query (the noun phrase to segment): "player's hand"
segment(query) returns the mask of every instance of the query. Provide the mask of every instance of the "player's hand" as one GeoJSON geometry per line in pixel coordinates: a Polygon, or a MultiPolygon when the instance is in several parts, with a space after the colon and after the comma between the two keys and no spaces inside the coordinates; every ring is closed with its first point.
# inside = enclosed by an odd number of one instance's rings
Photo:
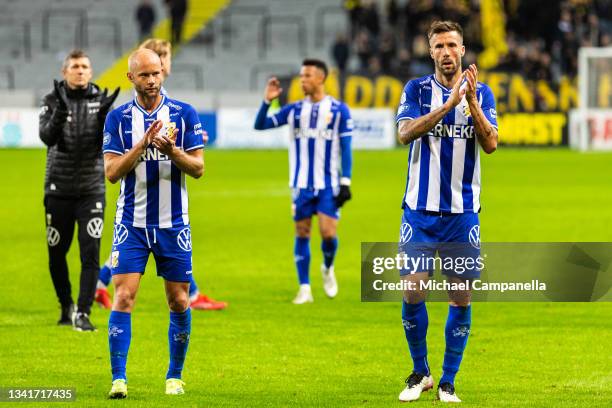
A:
{"type": "Polygon", "coordinates": [[[450,108],[454,108],[459,104],[466,93],[466,87],[462,86],[464,81],[466,72],[463,72],[453,87],[450,95],[446,103],[448,104],[450,108]]]}
{"type": "Polygon", "coordinates": [[[145,150],[157,135],[162,128],[163,124],[162,120],[155,120],[149,127],[145,133],[141,141],[143,150],[145,150]]]}
{"type": "Polygon", "coordinates": [[[66,91],[65,87],[61,87],[59,82],[56,80],[54,80],[54,93],[58,102],[58,109],[62,110],[67,112],[68,110],[69,102],[66,91]]]}
{"type": "Polygon", "coordinates": [[[280,86],[280,82],[277,77],[273,77],[268,80],[265,90],[264,95],[264,99],[269,102],[279,97],[283,90],[280,86]]]}
{"type": "Polygon", "coordinates": [[[471,64],[465,72],[465,77],[467,81],[466,92],[466,98],[469,100],[477,100],[476,94],[478,73],[477,68],[475,64],[471,64]]]}
{"type": "Polygon", "coordinates": [[[350,187],[347,185],[340,185],[340,189],[339,194],[333,199],[335,199],[335,203],[338,208],[342,207],[346,201],[350,200],[352,196],[351,194],[350,187]]]}
{"type": "Polygon", "coordinates": [[[153,138],[152,143],[155,148],[162,153],[168,156],[171,156],[174,150],[175,146],[176,138],[178,134],[178,129],[174,128],[171,135],[157,135],[153,138]]]}
{"type": "Polygon", "coordinates": [[[120,91],[118,86],[111,95],[108,95],[108,90],[106,87],[104,90],[100,101],[100,105],[99,114],[104,117],[105,117],[108,112],[118,96],[120,91]]]}

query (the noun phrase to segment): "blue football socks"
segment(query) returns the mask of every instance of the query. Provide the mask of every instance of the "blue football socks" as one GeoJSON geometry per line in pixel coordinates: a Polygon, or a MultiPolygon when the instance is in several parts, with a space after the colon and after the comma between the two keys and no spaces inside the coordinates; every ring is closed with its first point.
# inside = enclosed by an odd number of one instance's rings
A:
{"type": "Polygon", "coordinates": [[[299,284],[309,284],[310,247],[310,239],[306,238],[296,237],[295,240],[294,253],[294,257],[298,274],[299,284]]]}
{"type": "Polygon", "coordinates": [[[108,286],[111,280],[111,270],[109,261],[108,261],[100,268],[99,273],[98,280],[104,284],[106,286],[108,286]]]}
{"type": "Polygon", "coordinates": [[[110,315],[108,326],[108,332],[112,377],[113,381],[117,379],[126,379],[126,367],[127,357],[131,339],[131,313],[112,311],[110,315]]]}
{"type": "Polygon", "coordinates": [[[471,304],[466,307],[449,305],[449,311],[445,330],[446,346],[443,364],[443,374],[440,380],[441,384],[446,382],[454,385],[455,377],[458,371],[467,342],[470,331],[471,321],[471,304]]]}
{"type": "Polygon", "coordinates": [[[427,359],[427,349],[426,338],[428,326],[428,316],[426,306],[424,301],[416,304],[410,304],[403,301],[402,314],[402,321],[411,356],[413,361],[413,371],[420,374],[430,376],[430,371],[427,359]]]}
{"type": "Polygon", "coordinates": [[[334,259],[338,246],[338,241],[337,237],[329,239],[323,239],[321,244],[321,248],[323,253],[324,263],[325,267],[328,268],[333,265],[334,259]]]}
{"type": "Polygon", "coordinates": [[[188,347],[191,330],[191,310],[188,308],[187,310],[181,313],[175,312],[170,312],[170,321],[168,335],[169,343],[170,359],[169,368],[165,379],[174,378],[180,379],[182,374],[183,367],[188,347]]]}

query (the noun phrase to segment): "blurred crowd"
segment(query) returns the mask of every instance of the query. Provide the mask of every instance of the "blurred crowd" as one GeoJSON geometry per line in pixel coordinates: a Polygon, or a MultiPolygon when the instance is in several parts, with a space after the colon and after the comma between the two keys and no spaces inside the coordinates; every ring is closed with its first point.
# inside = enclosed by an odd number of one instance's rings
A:
{"type": "MultiPolygon", "coordinates": [[[[343,73],[350,69],[352,73],[367,75],[391,74],[403,80],[432,73],[432,66],[426,34],[430,23],[435,20],[455,20],[463,26],[466,49],[463,66],[476,62],[478,54],[483,50],[481,31],[480,0],[392,0],[383,1],[369,0],[344,0],[343,4],[347,12],[350,23],[350,33],[338,33],[331,51],[336,67],[343,73]]],[[[521,0],[504,0],[504,13],[506,17],[506,42],[509,50],[492,70],[520,73],[528,79],[542,79],[556,82],[564,75],[572,77],[577,73],[577,48],[585,46],[610,46],[612,29],[612,0],[543,0],[539,1],[521,0]]]]}

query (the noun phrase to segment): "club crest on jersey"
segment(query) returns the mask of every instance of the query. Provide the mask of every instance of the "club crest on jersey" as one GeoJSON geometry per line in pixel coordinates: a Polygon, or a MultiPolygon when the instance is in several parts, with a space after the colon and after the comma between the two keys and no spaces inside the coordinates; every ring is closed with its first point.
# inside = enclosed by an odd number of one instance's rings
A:
{"type": "Polygon", "coordinates": [[[327,114],[325,116],[325,125],[329,125],[331,122],[333,118],[333,113],[331,112],[327,112],[327,114]]]}
{"type": "Polygon", "coordinates": [[[113,268],[117,268],[119,264],[119,251],[113,251],[111,254],[111,267],[113,268]]]}
{"type": "Polygon", "coordinates": [[[471,112],[469,108],[469,105],[465,104],[463,107],[463,113],[465,117],[469,117],[471,116],[471,112]]]}
{"type": "Polygon", "coordinates": [[[176,128],[176,123],[174,122],[169,122],[165,124],[165,136],[169,138],[171,138],[173,137],[173,133],[176,128]]]}

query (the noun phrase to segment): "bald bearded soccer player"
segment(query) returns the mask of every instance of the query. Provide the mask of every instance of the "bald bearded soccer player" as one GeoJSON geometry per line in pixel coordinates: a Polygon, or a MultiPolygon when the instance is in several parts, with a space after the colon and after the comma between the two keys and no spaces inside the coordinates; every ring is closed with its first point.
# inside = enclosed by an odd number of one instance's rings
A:
{"type": "Polygon", "coordinates": [[[192,106],[160,94],[163,76],[160,57],[149,49],[139,49],[130,56],[128,78],[133,83],[136,95],[134,100],[113,110],[106,119],[104,134],[104,156],[106,177],[112,183],[121,182],[121,189],[117,204],[111,260],[112,279],[115,289],[112,311],[109,320],[109,345],[113,380],[109,398],[125,398],[127,394],[126,362],[131,338],[131,315],[139,285],[150,253],[154,256],[158,276],[163,277],[170,314],[169,334],[170,361],[166,377],[166,394],[184,394],[182,372],[190,336],[191,320],[189,305],[189,283],[192,270],[192,248],[185,175],[200,179],[204,170],[202,128],[196,112],[192,106]]]}

